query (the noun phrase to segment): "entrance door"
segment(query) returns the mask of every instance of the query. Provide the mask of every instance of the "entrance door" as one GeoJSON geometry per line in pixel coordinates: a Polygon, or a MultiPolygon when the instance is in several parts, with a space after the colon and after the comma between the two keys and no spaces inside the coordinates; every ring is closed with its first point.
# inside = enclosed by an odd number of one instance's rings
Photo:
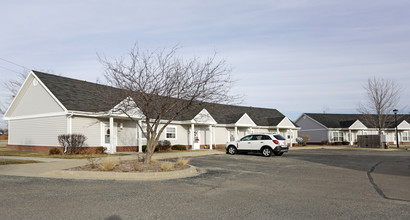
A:
{"type": "Polygon", "coordinates": [[[194,139],[193,150],[197,150],[200,149],[201,143],[200,130],[198,129],[197,128],[194,132],[194,139]]]}
{"type": "Polygon", "coordinates": [[[111,131],[109,123],[105,122],[103,124],[103,136],[102,141],[103,141],[102,145],[107,149],[107,152],[114,153],[116,152],[116,123],[114,123],[114,131],[111,131]],[[111,142],[111,135],[114,135],[114,142],[112,145],[111,142]]]}

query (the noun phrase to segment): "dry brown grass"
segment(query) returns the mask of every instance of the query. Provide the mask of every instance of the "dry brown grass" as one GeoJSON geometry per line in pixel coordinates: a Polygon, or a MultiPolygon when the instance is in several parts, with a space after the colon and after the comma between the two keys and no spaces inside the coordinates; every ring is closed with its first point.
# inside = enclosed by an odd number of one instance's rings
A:
{"type": "Polygon", "coordinates": [[[188,165],[188,164],[190,160],[189,159],[179,158],[176,163],[177,165],[182,166],[188,165]]]}
{"type": "Polygon", "coordinates": [[[114,170],[115,166],[119,164],[119,160],[117,158],[111,157],[107,157],[103,159],[100,163],[100,167],[102,171],[110,171],[114,170]]]}
{"type": "Polygon", "coordinates": [[[18,164],[37,163],[42,163],[39,161],[27,160],[11,159],[0,159],[0,165],[18,164]]]}
{"type": "Polygon", "coordinates": [[[170,171],[174,169],[175,165],[174,163],[170,162],[166,161],[168,162],[162,162],[161,165],[161,169],[164,171],[170,171]]]}

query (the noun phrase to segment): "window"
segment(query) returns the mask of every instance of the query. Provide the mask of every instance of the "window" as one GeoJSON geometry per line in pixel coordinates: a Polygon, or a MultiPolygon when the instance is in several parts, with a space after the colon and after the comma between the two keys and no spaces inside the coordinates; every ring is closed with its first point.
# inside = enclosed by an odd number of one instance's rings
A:
{"type": "Polygon", "coordinates": [[[283,136],[279,135],[274,135],[274,137],[278,140],[286,140],[283,136]]]}
{"type": "Polygon", "coordinates": [[[403,131],[402,134],[402,141],[405,142],[410,141],[410,138],[409,131],[403,131]]]}
{"type": "Polygon", "coordinates": [[[263,135],[262,138],[262,140],[273,140],[267,135],[263,135]]]}
{"type": "Polygon", "coordinates": [[[141,123],[142,130],[141,128],[140,130],[140,128],[137,124],[136,126],[138,130],[139,133],[140,131],[141,139],[146,139],[146,135],[145,135],[147,131],[147,124],[143,122],[144,123],[141,123]]]}
{"type": "Polygon", "coordinates": [[[253,136],[251,135],[247,136],[246,136],[239,140],[242,141],[247,141],[252,140],[253,136]]]}
{"type": "Polygon", "coordinates": [[[337,131],[333,132],[333,142],[342,142],[344,140],[343,136],[343,132],[341,131],[337,131]]]}
{"type": "Polygon", "coordinates": [[[166,139],[176,139],[176,127],[167,127],[166,130],[166,139]]]}

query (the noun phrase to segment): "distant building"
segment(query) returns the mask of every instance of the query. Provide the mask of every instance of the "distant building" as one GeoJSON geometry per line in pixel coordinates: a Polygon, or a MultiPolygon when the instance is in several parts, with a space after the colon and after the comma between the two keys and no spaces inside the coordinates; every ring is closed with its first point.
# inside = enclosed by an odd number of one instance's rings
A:
{"type": "MultiPolygon", "coordinates": [[[[89,148],[100,147],[106,147],[108,151],[112,153],[120,151],[141,151],[142,146],[147,142],[136,123],[121,115],[107,113],[119,103],[102,106],[95,103],[102,98],[94,92],[96,88],[100,90],[109,92],[118,89],[111,87],[36,71],[32,71],[27,78],[7,111],[4,115],[4,119],[9,121],[9,136],[8,149],[47,151],[53,147],[60,147],[56,137],[61,134],[82,133],[88,138],[86,143],[89,148]]],[[[276,109],[248,107],[229,105],[214,105],[214,108],[194,109],[179,116],[167,127],[160,140],[169,140],[173,145],[182,144],[192,149],[211,148],[223,148],[225,143],[251,133],[268,132],[278,133],[287,138],[289,144],[295,143],[298,127],[290,120],[276,109]]],[[[143,126],[142,116],[136,116],[136,120],[143,126]]]]}
{"type": "MultiPolygon", "coordinates": [[[[357,142],[357,135],[363,135],[378,134],[377,130],[370,121],[375,119],[376,115],[348,114],[304,113],[296,120],[296,124],[300,127],[299,135],[306,134],[310,136],[308,143],[321,143],[326,142],[330,143],[341,142],[348,142],[351,146],[357,142]]],[[[410,115],[398,115],[398,123],[399,143],[410,143],[410,115]]],[[[388,115],[388,126],[383,130],[383,134],[385,135],[387,143],[392,144],[396,144],[394,115],[388,115]]]]}

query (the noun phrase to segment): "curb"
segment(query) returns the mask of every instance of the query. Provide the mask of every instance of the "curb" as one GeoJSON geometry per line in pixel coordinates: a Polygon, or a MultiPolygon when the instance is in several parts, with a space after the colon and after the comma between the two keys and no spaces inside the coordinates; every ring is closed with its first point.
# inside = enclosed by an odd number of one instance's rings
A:
{"type": "Polygon", "coordinates": [[[156,181],[163,180],[176,179],[196,176],[204,172],[194,166],[190,166],[190,168],[185,169],[181,170],[162,172],[141,172],[143,173],[135,172],[120,172],[98,171],[72,171],[64,170],[52,171],[40,174],[36,177],[54,178],[63,179],[76,179],[99,180],[119,180],[156,181]]]}
{"type": "MultiPolygon", "coordinates": [[[[154,181],[184,178],[196,176],[206,172],[206,171],[190,165],[188,169],[163,172],[121,172],[99,171],[79,171],[67,170],[78,166],[82,166],[86,163],[85,159],[72,159],[68,160],[64,159],[51,160],[45,159],[44,163],[40,163],[35,165],[26,164],[18,165],[10,165],[0,168],[0,175],[35,177],[45,178],[68,179],[102,180],[122,180],[145,181],[154,181]]],[[[160,160],[183,157],[193,157],[225,154],[225,151],[214,150],[208,151],[203,151],[175,153],[168,153],[154,154],[153,159],[160,160]]],[[[126,156],[118,157],[124,160],[131,160],[136,159],[136,155],[130,155],[126,156]]],[[[27,157],[18,157],[21,159],[30,159],[27,157]]],[[[29,158],[34,160],[34,158],[29,158]]]]}

